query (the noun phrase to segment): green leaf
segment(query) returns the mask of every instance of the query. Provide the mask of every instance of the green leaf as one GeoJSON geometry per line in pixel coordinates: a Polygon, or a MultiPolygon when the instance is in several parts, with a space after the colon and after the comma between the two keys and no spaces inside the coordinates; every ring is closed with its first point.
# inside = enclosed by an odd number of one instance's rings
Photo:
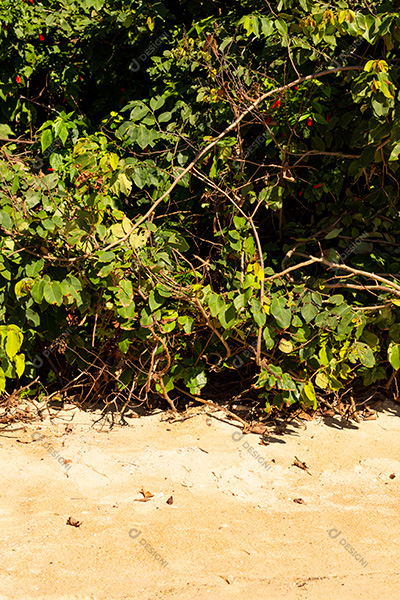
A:
{"type": "Polygon", "coordinates": [[[307,407],[312,407],[315,411],[317,408],[317,400],[316,396],[315,389],[311,381],[308,381],[304,386],[301,392],[301,397],[303,401],[303,405],[307,407]]]}
{"type": "Polygon", "coordinates": [[[282,352],[288,354],[292,352],[293,350],[293,345],[290,341],[285,339],[281,339],[278,346],[281,351],[282,352]]]}
{"type": "Polygon", "coordinates": [[[211,315],[214,317],[218,317],[217,316],[221,310],[226,306],[222,297],[216,294],[212,293],[208,299],[208,304],[210,308],[211,315]]]}
{"type": "Polygon", "coordinates": [[[301,314],[306,323],[310,323],[316,316],[319,312],[317,307],[310,303],[308,303],[303,305],[301,309],[301,314]]]}
{"type": "Polygon", "coordinates": [[[234,300],[234,305],[237,311],[238,311],[243,308],[247,305],[247,301],[246,294],[239,294],[234,300]]]}
{"type": "Polygon", "coordinates": [[[330,303],[338,305],[343,303],[344,301],[344,296],[340,294],[338,294],[330,297],[329,300],[330,303]]]}
{"type": "Polygon", "coordinates": [[[329,379],[327,375],[323,372],[318,372],[316,376],[315,382],[316,386],[322,389],[327,389],[329,385],[329,379]]]}
{"type": "Polygon", "coordinates": [[[39,280],[35,282],[35,283],[30,291],[30,294],[33,299],[37,304],[41,304],[43,300],[45,283],[44,279],[39,280]]]}
{"type": "Polygon", "coordinates": [[[284,329],[288,328],[290,324],[292,315],[290,309],[285,308],[286,304],[285,298],[281,297],[274,297],[271,304],[271,313],[281,328],[284,329]]]}
{"type": "Polygon", "coordinates": [[[388,359],[392,367],[396,370],[400,369],[400,344],[394,343],[392,341],[389,345],[388,350],[388,359]]]}
{"type": "Polygon", "coordinates": [[[44,130],[41,136],[41,144],[42,152],[46,152],[45,151],[48,147],[52,145],[53,141],[53,134],[51,130],[52,129],[47,129],[45,130],[44,130]]]}
{"type": "Polygon", "coordinates": [[[164,298],[160,295],[159,295],[157,290],[152,290],[149,296],[149,305],[152,312],[155,312],[159,307],[163,305],[164,301],[164,298]]]}
{"type": "Polygon", "coordinates": [[[159,115],[158,119],[159,123],[167,122],[171,120],[172,116],[172,113],[170,112],[165,112],[160,115],[159,115]]]}
{"type": "Polygon", "coordinates": [[[288,26],[286,22],[282,19],[280,18],[275,20],[275,26],[277,30],[281,35],[283,37],[285,37],[287,35],[288,31],[288,26]]]}
{"type": "Polygon", "coordinates": [[[21,377],[24,372],[25,368],[25,355],[23,354],[16,354],[14,358],[14,362],[16,370],[17,376],[21,377]]]}
{"type": "Polygon", "coordinates": [[[356,342],[355,345],[357,350],[357,354],[360,361],[362,365],[368,368],[372,368],[375,364],[375,358],[373,353],[371,349],[368,345],[361,342],[356,342]]]}
{"type": "Polygon", "coordinates": [[[274,346],[274,341],[272,337],[270,332],[270,328],[268,326],[264,328],[263,333],[263,338],[267,349],[269,350],[273,348],[274,346]]]}
{"type": "Polygon", "coordinates": [[[271,21],[266,17],[261,17],[261,30],[265,37],[268,37],[274,34],[274,29],[273,22],[271,21]]]}
{"type": "Polygon", "coordinates": [[[162,107],[165,103],[165,98],[162,97],[162,96],[158,96],[160,97],[150,99],[150,108],[154,111],[155,111],[162,107]]]}
{"type": "Polygon", "coordinates": [[[388,160],[391,161],[397,161],[399,157],[400,151],[400,143],[397,143],[392,150],[388,160]]]}
{"type": "Polygon", "coordinates": [[[61,285],[58,281],[53,281],[53,282],[45,284],[44,289],[44,299],[50,304],[57,304],[59,307],[62,303],[62,299],[63,297],[61,285]]]}
{"type": "Polygon", "coordinates": [[[5,374],[2,368],[0,366],[0,393],[4,392],[6,387],[6,381],[5,374]]]}
{"type": "Polygon", "coordinates": [[[19,351],[23,340],[23,336],[21,332],[13,330],[8,330],[7,334],[5,346],[5,350],[7,355],[10,359],[13,359],[19,351]]]}
{"type": "Polygon", "coordinates": [[[334,229],[328,233],[325,237],[325,239],[333,239],[337,237],[343,230],[343,228],[338,228],[340,229],[334,229]]]}
{"type": "Polygon", "coordinates": [[[30,278],[24,278],[16,284],[14,288],[15,294],[17,296],[25,296],[29,294],[34,284],[34,280],[30,278]]]}
{"type": "Polygon", "coordinates": [[[220,322],[224,329],[230,329],[235,323],[237,314],[233,303],[223,308],[219,311],[218,316],[220,322]]]}
{"type": "Polygon", "coordinates": [[[259,327],[263,327],[265,325],[266,321],[266,315],[262,308],[261,304],[259,300],[255,298],[251,298],[251,312],[253,316],[255,321],[259,327]]]}

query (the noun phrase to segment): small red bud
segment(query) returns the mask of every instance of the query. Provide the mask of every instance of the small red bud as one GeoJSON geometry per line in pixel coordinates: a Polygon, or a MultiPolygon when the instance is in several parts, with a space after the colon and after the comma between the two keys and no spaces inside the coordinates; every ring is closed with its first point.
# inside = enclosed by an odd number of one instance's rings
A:
{"type": "Polygon", "coordinates": [[[39,36],[39,40],[42,41],[44,41],[45,38],[44,37],[41,33],[39,36]]]}
{"type": "Polygon", "coordinates": [[[307,125],[310,126],[312,125],[312,118],[310,117],[307,122],[307,125]]]}
{"type": "Polygon", "coordinates": [[[22,82],[22,80],[20,76],[18,76],[20,75],[16,76],[16,80],[17,84],[23,83],[22,82]]]}

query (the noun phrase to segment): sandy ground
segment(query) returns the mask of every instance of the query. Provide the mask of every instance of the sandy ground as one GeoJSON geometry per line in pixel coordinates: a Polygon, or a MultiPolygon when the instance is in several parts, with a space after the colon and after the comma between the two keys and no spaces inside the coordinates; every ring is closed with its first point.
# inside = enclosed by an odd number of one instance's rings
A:
{"type": "Polygon", "coordinates": [[[161,412],[145,417],[127,419],[130,426],[103,427],[98,414],[64,410],[58,417],[11,431],[0,431],[0,522],[0,599],[187,600],[363,599],[400,598],[400,532],[399,509],[400,473],[400,403],[382,403],[376,420],[342,423],[340,417],[291,424],[284,435],[271,435],[268,445],[260,445],[260,435],[242,435],[236,424],[227,422],[223,413],[206,414],[205,408],[191,409],[172,423],[161,412]],[[294,465],[295,456],[308,467],[308,472],[294,465]]]}

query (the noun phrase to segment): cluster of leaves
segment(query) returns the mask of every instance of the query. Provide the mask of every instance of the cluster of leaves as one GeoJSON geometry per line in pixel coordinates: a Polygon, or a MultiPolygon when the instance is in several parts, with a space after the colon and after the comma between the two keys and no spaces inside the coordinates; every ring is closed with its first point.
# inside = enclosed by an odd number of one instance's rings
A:
{"type": "Polygon", "coordinates": [[[260,2],[230,2],[224,7],[186,1],[180,20],[174,17],[174,4],[94,0],[49,2],[14,2],[1,12],[0,59],[6,66],[0,88],[3,100],[0,130],[4,146],[0,164],[0,285],[1,349],[0,392],[6,388],[6,377],[15,385],[37,378],[37,355],[48,359],[37,386],[80,396],[145,400],[151,391],[170,401],[179,385],[198,395],[215,372],[241,377],[234,358],[256,339],[254,355],[247,361],[253,387],[265,401],[267,409],[297,403],[316,409],[318,392],[341,390],[359,376],[370,386],[400,368],[400,285],[396,284],[400,263],[397,174],[400,143],[398,48],[400,39],[400,15],[383,2],[373,2],[374,15],[360,3],[340,1],[333,10],[310,0],[281,0],[274,12],[260,2]],[[51,358],[46,348],[68,328],[73,332],[51,358]],[[140,53],[164,33],[165,42],[154,45],[153,55],[140,59],[140,53]],[[25,135],[31,149],[22,154],[16,134],[25,135]],[[135,52],[141,69],[133,75],[128,66],[135,52]]]}

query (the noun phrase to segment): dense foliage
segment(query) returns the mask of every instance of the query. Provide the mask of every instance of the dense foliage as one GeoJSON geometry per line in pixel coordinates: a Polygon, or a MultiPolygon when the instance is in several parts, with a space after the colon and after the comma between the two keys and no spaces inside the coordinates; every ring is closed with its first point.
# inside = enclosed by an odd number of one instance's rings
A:
{"type": "Polygon", "coordinates": [[[121,406],[157,394],[172,404],[182,390],[198,396],[211,378],[234,381],[240,391],[251,385],[268,409],[298,403],[316,409],[318,395],[348,388],[358,378],[367,386],[383,380],[393,384],[400,365],[399,197],[398,162],[400,151],[399,70],[400,15],[390,2],[336,2],[334,7],[314,0],[281,0],[276,6],[265,2],[160,2],[85,0],[3,0],[0,6],[0,145],[0,336],[0,391],[24,389],[23,393],[117,402],[121,406]]]}

